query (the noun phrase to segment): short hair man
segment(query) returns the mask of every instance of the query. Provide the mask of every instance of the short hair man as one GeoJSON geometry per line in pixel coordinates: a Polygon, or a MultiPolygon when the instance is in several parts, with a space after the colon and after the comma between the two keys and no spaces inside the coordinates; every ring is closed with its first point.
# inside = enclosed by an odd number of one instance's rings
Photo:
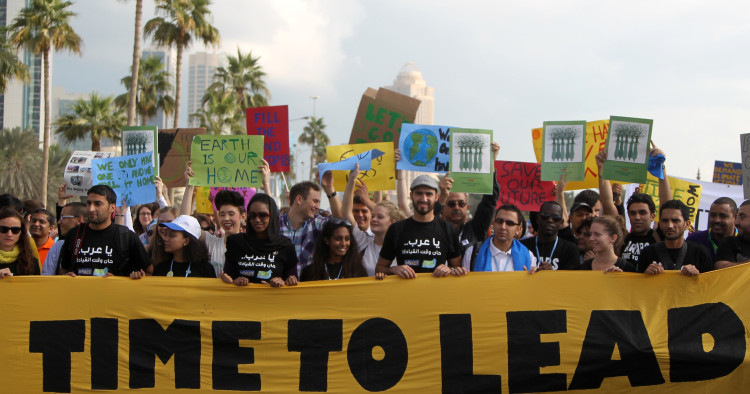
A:
{"type": "Polygon", "coordinates": [[[578,233],[578,230],[582,222],[595,216],[593,207],[585,202],[574,202],[570,211],[570,215],[568,217],[568,225],[558,231],[558,236],[577,245],[578,239],[575,234],[578,233]]]}
{"type": "Polygon", "coordinates": [[[438,218],[434,212],[434,205],[439,197],[439,188],[437,180],[429,175],[420,175],[412,182],[410,195],[414,209],[411,217],[393,224],[387,229],[376,268],[376,278],[381,279],[387,275],[397,275],[405,279],[416,279],[416,273],[430,272],[436,277],[443,277],[449,275],[464,275],[469,272],[461,266],[461,248],[458,237],[453,226],[438,218]],[[395,258],[397,265],[390,267],[395,258]]]}
{"type": "Polygon", "coordinates": [[[358,195],[353,195],[353,201],[352,212],[357,226],[361,231],[366,232],[370,231],[370,226],[371,212],[370,208],[366,205],[358,195]]]}
{"type": "Polygon", "coordinates": [[[726,236],[719,244],[716,253],[716,261],[714,265],[716,269],[724,268],[744,263],[750,260],[750,200],[746,200],[740,205],[738,214],[736,215],[735,224],[740,233],[735,236],[726,236]]]}
{"type": "Polygon", "coordinates": [[[521,212],[514,204],[505,204],[498,208],[493,218],[493,236],[482,243],[477,254],[473,254],[474,245],[467,249],[463,259],[463,267],[472,271],[527,271],[536,266],[536,257],[515,237],[521,232],[523,217],[521,212]]]}
{"type": "Polygon", "coordinates": [[[707,230],[694,232],[687,237],[687,240],[700,244],[707,248],[714,263],[716,260],[716,252],[720,243],[726,238],[736,235],[735,221],[737,214],[737,207],[736,203],[733,199],[726,197],[720,197],[711,204],[709,212],[709,225],[707,230]]]}
{"type": "Polygon", "coordinates": [[[699,244],[684,239],[684,234],[689,222],[689,208],[682,202],[678,200],[670,200],[660,205],[659,220],[659,226],[665,236],[665,240],[651,244],[641,251],[638,262],[637,271],[652,275],[661,273],[665,270],[680,270],[683,275],[692,276],[712,270],[712,263],[711,258],[706,248],[699,244]]]}
{"type": "Polygon", "coordinates": [[[99,184],[89,189],[87,204],[88,223],[77,226],[68,232],[66,236],[67,241],[62,247],[59,272],[73,276],[81,275],[86,276],[128,276],[133,272],[144,270],[150,273],[154,269],[142,244],[134,233],[125,227],[112,222],[116,204],[116,193],[108,186],[99,184]]]}
{"type": "Polygon", "coordinates": [[[625,236],[622,250],[621,257],[637,267],[642,250],[648,246],[658,241],[652,228],[656,214],[655,203],[650,195],[643,193],[634,193],[627,201],[626,208],[631,227],[630,233],[625,236]]]}
{"type": "Polygon", "coordinates": [[[60,252],[65,241],[65,235],[84,222],[87,215],[87,211],[86,204],[77,201],[65,204],[62,208],[58,223],[58,230],[59,238],[50,249],[42,267],[42,275],[55,275],[58,273],[60,252]]]}
{"type": "Polygon", "coordinates": [[[54,240],[49,236],[55,224],[55,217],[53,213],[43,208],[38,208],[31,213],[29,221],[29,231],[37,247],[41,264],[45,264],[44,263],[49,251],[54,244],[54,240]]]}
{"type": "Polygon", "coordinates": [[[558,237],[558,232],[564,222],[562,213],[563,211],[561,205],[554,201],[546,201],[541,205],[539,214],[537,216],[537,223],[538,231],[537,236],[528,238],[521,240],[521,243],[529,249],[536,257],[538,269],[542,270],[573,269],[577,269],[580,265],[580,261],[579,252],[576,244],[558,237]]]}

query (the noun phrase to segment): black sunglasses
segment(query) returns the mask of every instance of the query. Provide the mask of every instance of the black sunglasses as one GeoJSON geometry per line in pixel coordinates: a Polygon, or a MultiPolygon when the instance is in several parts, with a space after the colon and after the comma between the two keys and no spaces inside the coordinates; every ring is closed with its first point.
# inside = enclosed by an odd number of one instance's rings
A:
{"type": "Polygon", "coordinates": [[[554,222],[562,222],[562,220],[563,220],[561,216],[556,214],[552,214],[552,215],[546,212],[540,214],[540,218],[545,221],[550,219],[550,217],[553,221],[554,222]]]}
{"type": "Polygon", "coordinates": [[[329,220],[334,226],[343,225],[351,228],[352,226],[351,222],[345,219],[331,217],[329,220]]]}
{"type": "Polygon", "coordinates": [[[452,208],[454,208],[457,206],[459,206],[461,208],[465,207],[468,204],[464,201],[449,201],[445,204],[448,206],[452,208]]]}
{"type": "Polygon", "coordinates": [[[12,234],[18,234],[21,232],[22,228],[23,227],[14,227],[4,226],[0,226],[0,233],[4,234],[11,230],[12,234]]]}
{"type": "Polygon", "coordinates": [[[262,221],[268,220],[270,217],[270,213],[266,212],[259,212],[257,213],[253,212],[249,212],[247,216],[249,220],[254,220],[258,218],[262,221]]]}
{"type": "Polygon", "coordinates": [[[502,218],[495,218],[494,220],[495,224],[501,225],[505,224],[510,227],[519,225],[519,223],[510,220],[506,220],[502,218]]]}

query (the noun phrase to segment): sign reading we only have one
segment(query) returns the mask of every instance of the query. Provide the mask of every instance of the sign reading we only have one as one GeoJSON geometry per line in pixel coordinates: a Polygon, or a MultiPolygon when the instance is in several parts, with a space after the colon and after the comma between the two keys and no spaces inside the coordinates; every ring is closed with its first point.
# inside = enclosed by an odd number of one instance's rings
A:
{"type": "Polygon", "coordinates": [[[153,152],[125,156],[96,159],[92,161],[93,184],[106,184],[114,190],[117,196],[117,206],[121,206],[124,198],[128,206],[154,202],[155,196],[154,176],[152,156],[153,152]]]}
{"type": "Polygon", "coordinates": [[[288,106],[287,105],[277,106],[250,108],[246,108],[246,122],[248,135],[255,135],[264,136],[264,144],[263,157],[269,164],[270,172],[290,172],[290,164],[289,129],[288,106]]]}
{"type": "Polygon", "coordinates": [[[194,137],[192,142],[191,153],[192,168],[195,174],[189,181],[190,185],[198,186],[249,187],[262,187],[262,175],[261,171],[264,136],[198,136],[194,137]]]}

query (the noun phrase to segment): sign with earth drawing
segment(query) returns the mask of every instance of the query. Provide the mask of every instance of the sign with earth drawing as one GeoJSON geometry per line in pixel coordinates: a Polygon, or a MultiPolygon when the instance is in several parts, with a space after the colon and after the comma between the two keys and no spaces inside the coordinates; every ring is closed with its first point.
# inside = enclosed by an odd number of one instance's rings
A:
{"type": "Polygon", "coordinates": [[[604,163],[602,170],[602,175],[604,179],[635,183],[646,183],[649,158],[648,154],[652,132],[653,120],[645,119],[611,116],[607,144],[607,159],[604,163]]]}
{"type": "Polygon", "coordinates": [[[158,150],[158,135],[156,126],[132,126],[130,127],[122,127],[121,143],[122,145],[122,156],[134,155],[149,152],[154,152],[152,158],[154,169],[154,174],[159,177],[159,158],[157,154],[158,150]]]}
{"type": "Polygon", "coordinates": [[[548,121],[543,123],[542,163],[541,170],[541,181],[557,181],[564,173],[566,181],[584,181],[585,168],[586,126],[586,121],[548,121]]]}
{"type": "Polygon", "coordinates": [[[450,127],[433,125],[403,124],[401,128],[399,147],[401,154],[400,160],[397,164],[396,168],[400,170],[441,173],[448,172],[450,167],[450,127]]]}
{"type": "Polygon", "coordinates": [[[493,172],[494,168],[492,148],[493,131],[487,130],[452,128],[450,138],[450,176],[454,181],[450,192],[462,192],[484,194],[491,194],[493,186],[493,172]]]}
{"type": "Polygon", "coordinates": [[[262,187],[262,174],[260,168],[262,161],[264,149],[264,137],[252,135],[197,135],[193,137],[191,152],[192,168],[195,174],[189,181],[189,185],[219,187],[262,187]]]}

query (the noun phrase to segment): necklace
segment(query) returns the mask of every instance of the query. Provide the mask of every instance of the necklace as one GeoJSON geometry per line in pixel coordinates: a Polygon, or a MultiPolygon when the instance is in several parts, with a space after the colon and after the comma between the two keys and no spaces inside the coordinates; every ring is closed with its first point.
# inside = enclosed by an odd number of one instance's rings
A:
{"type": "MultiPolygon", "coordinates": [[[[173,268],[174,260],[173,258],[170,265],[170,269],[169,271],[166,275],[166,277],[173,277],[174,275],[173,268]]],[[[185,277],[187,278],[191,271],[190,269],[191,267],[191,263],[189,263],[189,265],[186,271],[185,277]]]]}
{"type": "MultiPolygon", "coordinates": [[[[331,277],[327,267],[328,264],[324,264],[324,268],[328,277],[329,280],[335,280],[340,279],[342,273],[343,267],[343,262],[342,262],[340,266],[340,268],[337,276],[334,278],[331,277]]],[[[334,264],[331,265],[335,265],[335,262],[334,264]]]]}
{"type": "MultiPolygon", "coordinates": [[[[537,254],[538,264],[540,264],[544,261],[541,259],[541,255],[539,251],[538,244],[538,237],[536,237],[535,240],[535,245],[537,254]]],[[[552,250],[549,257],[549,262],[551,263],[552,262],[552,258],[554,254],[559,238],[560,237],[556,237],[552,250]]]]}

